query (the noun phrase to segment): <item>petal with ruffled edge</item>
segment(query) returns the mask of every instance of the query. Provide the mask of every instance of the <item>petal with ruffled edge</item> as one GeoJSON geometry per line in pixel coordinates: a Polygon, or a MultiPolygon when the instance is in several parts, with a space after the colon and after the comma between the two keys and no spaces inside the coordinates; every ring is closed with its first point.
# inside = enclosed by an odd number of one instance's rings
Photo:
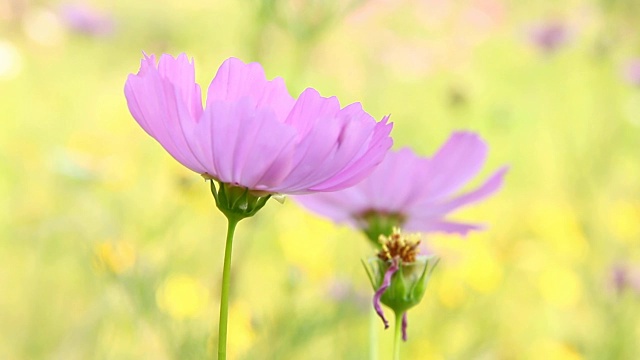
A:
{"type": "Polygon", "coordinates": [[[385,292],[391,284],[391,279],[393,275],[399,270],[398,260],[393,259],[391,264],[384,274],[383,281],[379,288],[375,291],[373,299],[373,305],[375,310],[377,314],[382,320],[384,324],[385,329],[389,327],[389,323],[385,316],[381,306],[380,299],[385,292]]]}
{"type": "Polygon", "coordinates": [[[428,160],[417,156],[407,147],[398,151],[391,151],[387,153],[384,159],[369,176],[354,186],[340,191],[332,192],[322,192],[306,195],[295,196],[295,200],[310,210],[327,217],[336,222],[345,222],[356,225],[352,218],[361,214],[366,211],[375,211],[393,213],[403,213],[410,210],[414,203],[419,200],[424,189],[421,181],[415,180],[424,179],[426,175],[428,160]],[[381,187],[390,190],[381,192],[381,187]]]}
{"type": "Polygon", "coordinates": [[[154,138],[178,161],[192,170],[201,173],[206,171],[206,164],[201,163],[195,155],[185,134],[197,121],[197,117],[202,111],[199,87],[193,81],[194,67],[184,54],[175,59],[168,55],[163,55],[156,67],[154,56],[145,56],[141,63],[140,71],[136,75],[130,74],[125,84],[125,95],[130,112],[143,129],[154,138]]]}
{"type": "Polygon", "coordinates": [[[250,103],[256,108],[260,108],[267,107],[272,109],[278,121],[284,122],[284,121],[291,110],[295,101],[290,95],[282,78],[277,77],[272,80],[267,80],[261,65],[257,63],[250,63],[246,64],[237,58],[230,58],[225,60],[218,70],[208,89],[207,98],[207,106],[216,101],[231,102],[238,102],[243,99],[250,98],[250,103]]]}
{"type": "Polygon", "coordinates": [[[364,142],[358,154],[352,158],[347,157],[348,152],[343,152],[339,155],[344,159],[350,159],[348,165],[344,167],[336,174],[322,183],[311,187],[310,190],[315,191],[335,191],[355,185],[366,178],[384,158],[387,153],[393,144],[393,141],[389,135],[394,124],[388,122],[390,117],[386,116],[379,122],[375,122],[374,118],[369,117],[375,124],[372,131],[371,137],[364,142]]]}

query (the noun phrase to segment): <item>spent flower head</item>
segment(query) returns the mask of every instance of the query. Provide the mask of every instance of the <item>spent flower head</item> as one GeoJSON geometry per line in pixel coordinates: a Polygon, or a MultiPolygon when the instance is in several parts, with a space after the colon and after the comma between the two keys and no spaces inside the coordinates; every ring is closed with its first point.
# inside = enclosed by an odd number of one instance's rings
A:
{"type": "Polygon", "coordinates": [[[403,340],[407,339],[407,311],[419,303],[423,298],[429,278],[439,260],[436,256],[422,253],[420,246],[421,240],[419,234],[404,234],[398,228],[394,228],[390,236],[380,235],[379,239],[381,247],[375,256],[363,263],[375,292],[373,298],[373,305],[376,312],[383,322],[386,328],[390,327],[381,305],[382,303],[392,309],[397,317],[402,316],[402,330],[403,340]]]}

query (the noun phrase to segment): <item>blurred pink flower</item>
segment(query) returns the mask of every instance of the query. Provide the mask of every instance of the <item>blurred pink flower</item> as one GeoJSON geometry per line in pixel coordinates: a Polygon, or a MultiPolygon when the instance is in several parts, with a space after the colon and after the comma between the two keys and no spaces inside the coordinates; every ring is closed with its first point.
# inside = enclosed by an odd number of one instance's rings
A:
{"type": "Polygon", "coordinates": [[[206,104],[203,109],[200,86],[194,82],[194,64],[184,53],[176,58],[164,54],[157,65],[154,56],[144,56],[139,73],[129,75],[125,85],[125,94],[130,112],[143,129],[156,140],[178,161],[191,170],[224,183],[267,193],[303,194],[318,191],[332,191],[344,189],[361,181],[381,162],[393,142],[389,136],[392,126],[386,117],[378,123],[356,102],[341,109],[338,99],[321,97],[315,89],[307,88],[296,100],[290,96],[282,79],[278,77],[268,82],[261,66],[257,63],[246,64],[236,58],[229,58],[222,64],[208,89],[206,104]]]}
{"type": "Polygon", "coordinates": [[[64,23],[73,31],[84,34],[94,36],[107,36],[112,34],[115,29],[115,22],[113,17],[111,14],[93,7],[88,4],[66,4],[61,6],[60,11],[60,15],[64,23]]]}
{"type": "MultiPolygon", "coordinates": [[[[430,232],[439,231],[464,235],[471,230],[482,229],[481,225],[457,222],[447,219],[448,214],[459,208],[484,199],[500,189],[507,167],[501,168],[492,175],[477,189],[462,194],[458,191],[479,172],[486,159],[488,148],[485,142],[473,132],[455,132],[449,139],[431,158],[419,157],[409,149],[389,153],[384,160],[369,177],[355,186],[338,192],[297,196],[296,198],[303,206],[336,222],[344,222],[365,230],[371,225],[371,218],[385,217],[392,220],[390,226],[397,226],[408,232],[430,232]]],[[[379,235],[389,231],[374,230],[370,237],[372,241],[376,241],[379,235]]]]}
{"type": "Polygon", "coordinates": [[[636,58],[628,61],[623,70],[623,74],[626,81],[630,84],[636,86],[640,86],[640,58],[636,58]]]}
{"type": "Polygon", "coordinates": [[[568,27],[564,22],[556,21],[548,21],[535,25],[529,32],[529,41],[544,53],[553,53],[568,43],[571,39],[571,35],[568,27]]]}
{"type": "Polygon", "coordinates": [[[629,290],[636,294],[640,294],[640,268],[630,266],[622,264],[615,264],[611,269],[610,280],[610,284],[617,294],[622,294],[625,290],[629,290]]]}

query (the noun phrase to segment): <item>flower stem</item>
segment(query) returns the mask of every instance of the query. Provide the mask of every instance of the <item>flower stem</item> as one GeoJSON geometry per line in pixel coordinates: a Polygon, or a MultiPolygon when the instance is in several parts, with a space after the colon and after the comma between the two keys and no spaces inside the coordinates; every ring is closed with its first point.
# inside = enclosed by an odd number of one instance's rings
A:
{"type": "Polygon", "coordinates": [[[369,313],[370,313],[369,320],[369,360],[378,360],[378,328],[380,321],[378,316],[373,307],[371,307],[369,313]]]}
{"type": "Polygon", "coordinates": [[[231,257],[234,232],[239,219],[228,217],[228,225],[224,259],[223,272],[220,306],[219,328],[218,339],[218,360],[226,360],[227,329],[228,315],[228,307],[230,283],[231,257]]]}
{"type": "Polygon", "coordinates": [[[394,337],[394,341],[393,360],[400,360],[400,346],[402,342],[402,320],[403,314],[399,313],[395,312],[395,320],[394,337]]]}

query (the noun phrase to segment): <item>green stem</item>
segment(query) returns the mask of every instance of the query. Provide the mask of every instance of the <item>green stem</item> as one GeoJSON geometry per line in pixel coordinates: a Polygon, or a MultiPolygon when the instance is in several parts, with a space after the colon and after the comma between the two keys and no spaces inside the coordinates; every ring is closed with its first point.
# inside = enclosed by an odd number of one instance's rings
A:
{"type": "Polygon", "coordinates": [[[394,347],[393,360],[400,360],[400,347],[402,340],[401,341],[402,333],[402,314],[400,314],[396,312],[395,314],[395,318],[394,339],[394,347]]]}
{"type": "Polygon", "coordinates": [[[377,326],[379,326],[380,321],[373,307],[370,307],[369,326],[369,360],[378,360],[378,330],[377,326]]]}
{"type": "Polygon", "coordinates": [[[226,360],[227,331],[228,315],[228,306],[230,283],[231,260],[233,239],[234,233],[236,226],[239,221],[238,219],[228,218],[228,224],[225,251],[222,282],[220,308],[218,344],[218,360],[226,360]]]}

